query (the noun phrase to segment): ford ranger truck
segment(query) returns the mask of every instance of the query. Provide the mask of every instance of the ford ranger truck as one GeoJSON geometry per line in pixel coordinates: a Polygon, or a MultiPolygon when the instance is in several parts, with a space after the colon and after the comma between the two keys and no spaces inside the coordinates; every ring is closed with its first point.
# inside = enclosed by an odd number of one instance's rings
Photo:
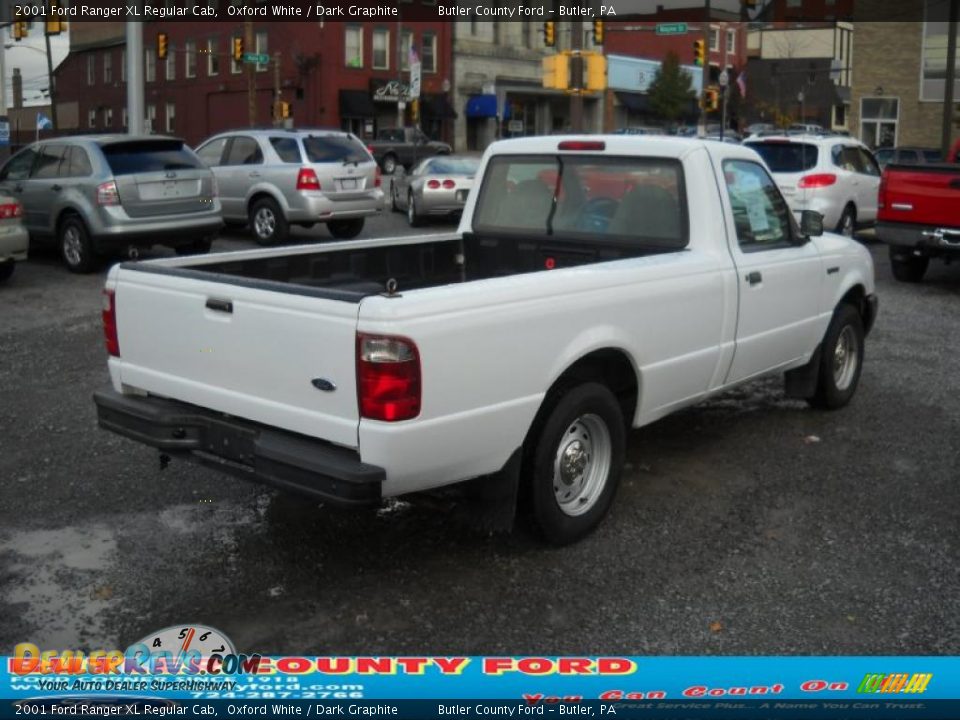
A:
{"type": "Polygon", "coordinates": [[[948,155],[948,162],[922,165],[908,164],[890,164],[885,167],[879,188],[877,238],[889,246],[892,273],[896,279],[905,282],[921,282],[932,259],[941,259],[948,263],[960,258],[960,140],[956,140],[948,155]]]}
{"type": "Polygon", "coordinates": [[[612,504],[621,476],[628,431],[762,375],[785,374],[787,393],[820,408],[843,408],[857,390],[864,359],[864,340],[877,312],[872,261],[860,244],[822,231],[822,217],[808,210],[797,222],[759,156],[744,147],[688,139],[612,135],[535,137],[496,142],[487,149],[457,232],[119,263],[110,270],[104,291],[103,320],[112,388],[94,395],[101,427],[159,449],[163,453],[340,505],[376,505],[384,499],[470,481],[509,506],[521,490],[544,537],[558,545],[581,538],[598,524],[612,504]]]}

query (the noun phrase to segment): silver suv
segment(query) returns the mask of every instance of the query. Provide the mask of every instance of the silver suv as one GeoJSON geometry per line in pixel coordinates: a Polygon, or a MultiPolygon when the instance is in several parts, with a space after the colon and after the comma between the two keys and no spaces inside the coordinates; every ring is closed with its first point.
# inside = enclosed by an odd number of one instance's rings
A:
{"type": "Polygon", "coordinates": [[[30,145],[9,159],[0,171],[0,193],[14,196],[23,206],[24,222],[32,242],[55,241],[66,266],[75,273],[95,270],[100,255],[124,249],[134,255],[136,249],[157,244],[173,247],[181,254],[207,252],[222,223],[214,176],[181,139],[153,136],[104,135],[55,138],[30,145]]]}
{"type": "Polygon", "coordinates": [[[366,217],[383,211],[384,201],[379,167],[357,136],[344,132],[325,130],[250,129],[227,132],[210,138],[196,150],[206,165],[212,169],[218,181],[224,217],[228,224],[249,224],[255,239],[260,245],[271,245],[286,240],[291,224],[310,228],[317,222],[324,223],[336,239],[354,238],[362,231],[366,217]]]}

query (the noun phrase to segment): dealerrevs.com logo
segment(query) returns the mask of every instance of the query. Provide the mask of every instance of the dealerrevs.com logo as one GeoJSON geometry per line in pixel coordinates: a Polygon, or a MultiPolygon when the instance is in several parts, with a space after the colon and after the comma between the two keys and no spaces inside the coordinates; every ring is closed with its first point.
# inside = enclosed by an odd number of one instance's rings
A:
{"type": "Polygon", "coordinates": [[[920,694],[925,692],[933,676],[933,673],[889,673],[885,674],[867,673],[857,689],[857,693],[880,694],[920,694]]]}

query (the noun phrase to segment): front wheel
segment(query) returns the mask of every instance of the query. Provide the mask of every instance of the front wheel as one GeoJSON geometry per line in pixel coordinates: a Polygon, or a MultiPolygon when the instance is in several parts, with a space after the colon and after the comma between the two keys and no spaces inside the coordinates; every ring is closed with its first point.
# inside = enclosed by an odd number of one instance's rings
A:
{"type": "Polygon", "coordinates": [[[412,227],[416,228],[421,226],[423,222],[422,218],[417,209],[413,193],[412,192],[408,194],[407,203],[407,214],[408,224],[412,227]]]}
{"type": "Polygon", "coordinates": [[[383,173],[387,175],[391,175],[395,172],[397,165],[397,158],[393,155],[386,155],[382,161],[382,169],[383,173]]]}
{"type": "Polygon", "coordinates": [[[902,282],[917,283],[922,280],[928,268],[930,258],[923,256],[914,256],[911,251],[891,246],[889,252],[892,272],[895,279],[902,282]]]}
{"type": "Polygon", "coordinates": [[[365,223],[364,218],[356,218],[347,220],[332,220],[327,223],[328,229],[333,237],[337,239],[352,239],[358,236],[362,230],[365,223]]]}
{"type": "Polygon", "coordinates": [[[96,268],[97,260],[89,234],[84,223],[79,217],[72,216],[66,218],[60,225],[58,240],[61,256],[68,269],[72,272],[79,273],[90,273],[96,268]]]}
{"type": "Polygon", "coordinates": [[[590,382],[572,388],[552,400],[553,407],[533,438],[530,497],[534,519],[548,541],[561,545],[576,541],[593,530],[607,513],[617,490],[624,461],[626,430],[621,408],[612,392],[602,384],[590,382]]]}
{"type": "Polygon", "coordinates": [[[848,404],[856,391],[861,373],[864,354],[864,335],[862,319],[857,309],[852,305],[844,303],[836,310],[825,335],[821,350],[821,358],[816,391],[808,401],[813,407],[824,409],[838,409],[848,404]]]}

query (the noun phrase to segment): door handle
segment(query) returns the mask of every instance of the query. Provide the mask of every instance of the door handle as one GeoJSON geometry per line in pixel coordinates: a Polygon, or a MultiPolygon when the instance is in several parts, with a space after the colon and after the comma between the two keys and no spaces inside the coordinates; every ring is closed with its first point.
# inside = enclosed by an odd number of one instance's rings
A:
{"type": "Polygon", "coordinates": [[[745,276],[746,281],[752,286],[758,284],[762,282],[762,274],[758,271],[752,271],[745,276]]]}
{"type": "Polygon", "coordinates": [[[18,183],[19,184],[14,185],[13,190],[16,192],[21,192],[23,191],[23,187],[22,185],[18,183]]]}
{"type": "Polygon", "coordinates": [[[59,184],[55,184],[51,186],[51,190],[55,192],[58,192],[62,190],[62,185],[61,187],[59,184]]]}
{"type": "Polygon", "coordinates": [[[261,176],[259,172],[252,172],[248,174],[250,178],[258,178],[261,176]]]}
{"type": "Polygon", "coordinates": [[[232,301],[214,298],[207,298],[205,305],[207,309],[232,314],[233,312],[233,306],[232,301]]]}

